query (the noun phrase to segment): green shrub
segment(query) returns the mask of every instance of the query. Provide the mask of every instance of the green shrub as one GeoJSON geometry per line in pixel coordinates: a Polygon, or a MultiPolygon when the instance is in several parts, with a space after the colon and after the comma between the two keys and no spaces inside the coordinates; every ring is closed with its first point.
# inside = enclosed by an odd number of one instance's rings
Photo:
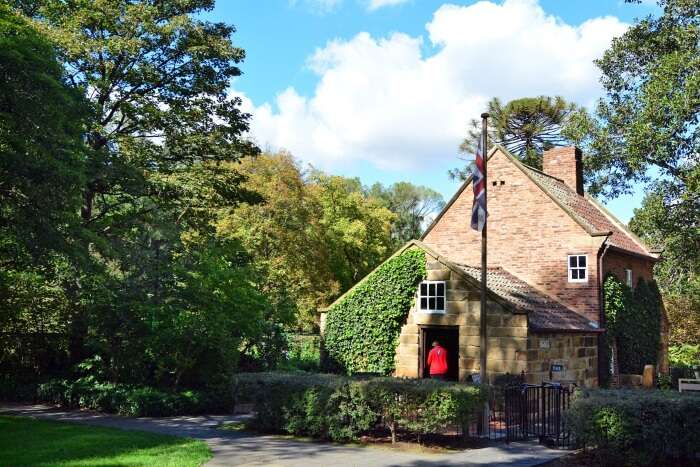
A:
{"type": "Polygon", "coordinates": [[[700,396],[691,394],[680,394],[674,391],[624,390],[588,390],[578,394],[566,415],[567,423],[576,442],[582,446],[595,448],[594,452],[599,465],[650,465],[664,461],[675,460],[679,462],[695,459],[700,452],[700,433],[697,429],[697,423],[700,418],[700,396]]]}
{"type": "Polygon", "coordinates": [[[286,352],[284,356],[278,364],[277,369],[283,371],[297,371],[316,372],[320,370],[320,335],[302,335],[288,334],[286,337],[286,352]]]}
{"type": "Polygon", "coordinates": [[[61,380],[54,380],[38,385],[36,396],[36,400],[73,408],[87,409],[110,413],[116,413],[127,416],[165,416],[183,414],[218,413],[225,411],[230,411],[233,405],[229,395],[225,395],[214,392],[203,393],[198,391],[168,392],[149,387],[136,387],[119,384],[96,382],[89,378],[82,378],[75,381],[61,380]],[[227,404],[223,404],[222,400],[228,396],[227,404]]]}
{"type": "Polygon", "coordinates": [[[383,377],[371,378],[352,378],[335,375],[263,373],[239,374],[233,383],[237,402],[253,402],[256,415],[251,421],[251,427],[260,431],[287,433],[337,441],[353,440],[381,424],[391,431],[394,441],[398,429],[419,435],[440,432],[447,426],[462,427],[465,434],[481,403],[485,400],[483,392],[477,387],[431,380],[414,380],[383,377]]]}
{"type": "Polygon", "coordinates": [[[417,285],[426,275],[425,256],[422,250],[413,249],[405,252],[388,260],[328,310],[324,340],[324,346],[328,356],[329,368],[352,374],[362,372],[371,372],[386,375],[394,371],[394,357],[401,327],[404,323],[416,292],[417,285]]]}
{"type": "Polygon", "coordinates": [[[684,345],[672,346],[669,347],[669,361],[672,366],[683,367],[692,367],[700,364],[700,345],[682,344],[684,345]]]}

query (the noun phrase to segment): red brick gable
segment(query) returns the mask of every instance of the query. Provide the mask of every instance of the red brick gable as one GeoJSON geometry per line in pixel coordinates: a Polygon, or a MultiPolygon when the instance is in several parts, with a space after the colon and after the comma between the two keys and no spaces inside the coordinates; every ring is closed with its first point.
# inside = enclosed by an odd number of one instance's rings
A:
{"type": "MultiPolygon", "coordinates": [[[[488,249],[489,267],[501,267],[593,321],[598,322],[599,311],[597,256],[605,236],[591,236],[588,231],[558,204],[527,175],[520,164],[498,146],[489,153],[488,179],[489,235],[488,249]],[[568,254],[585,254],[588,258],[588,281],[584,283],[568,283],[567,258],[568,254]]],[[[466,187],[471,184],[467,181],[424,235],[422,240],[430,247],[454,261],[464,264],[480,264],[480,234],[470,228],[469,224],[473,195],[466,187]]]]}

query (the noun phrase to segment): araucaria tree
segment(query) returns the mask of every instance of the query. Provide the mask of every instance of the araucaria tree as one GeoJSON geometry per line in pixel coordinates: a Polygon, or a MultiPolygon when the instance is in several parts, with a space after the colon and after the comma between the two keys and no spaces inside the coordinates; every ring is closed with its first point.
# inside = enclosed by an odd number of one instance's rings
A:
{"type": "MultiPolygon", "coordinates": [[[[488,124],[488,134],[489,144],[500,144],[522,160],[525,164],[540,169],[542,165],[541,157],[544,150],[556,146],[577,143],[584,137],[579,132],[580,122],[589,120],[585,109],[558,97],[539,96],[516,99],[504,104],[497,97],[488,102],[489,119],[488,124]]],[[[481,134],[481,120],[472,119],[470,123],[467,135],[460,146],[461,151],[468,154],[475,154],[481,134]]],[[[450,171],[452,178],[466,179],[471,173],[470,168],[457,168],[450,171]]]]}

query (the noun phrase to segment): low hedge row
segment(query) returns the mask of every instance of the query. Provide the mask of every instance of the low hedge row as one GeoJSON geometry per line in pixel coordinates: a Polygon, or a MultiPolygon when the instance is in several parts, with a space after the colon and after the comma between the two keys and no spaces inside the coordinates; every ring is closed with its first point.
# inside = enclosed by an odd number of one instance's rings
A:
{"type": "Polygon", "coordinates": [[[62,380],[55,380],[38,385],[35,400],[60,405],[65,407],[88,409],[128,416],[168,416],[184,414],[221,413],[232,410],[232,402],[229,394],[188,390],[179,392],[166,392],[150,387],[137,387],[119,384],[95,382],[88,380],[80,379],[76,381],[62,380]]]}
{"type": "Polygon", "coordinates": [[[682,466],[684,461],[696,460],[700,452],[700,431],[697,424],[700,419],[700,396],[693,394],[683,394],[672,391],[624,390],[591,390],[579,393],[565,417],[575,440],[585,447],[593,447],[599,465],[649,465],[677,460],[682,466]]]}
{"type": "Polygon", "coordinates": [[[235,378],[233,392],[236,403],[252,403],[256,415],[250,422],[252,428],[262,432],[283,433],[337,441],[354,440],[363,434],[382,426],[389,430],[395,442],[398,431],[411,433],[419,436],[431,433],[439,433],[449,426],[460,427],[463,433],[469,433],[468,427],[474,421],[478,409],[486,399],[486,393],[477,387],[431,380],[418,380],[383,377],[354,378],[335,375],[313,374],[250,373],[239,375],[235,378]]]}

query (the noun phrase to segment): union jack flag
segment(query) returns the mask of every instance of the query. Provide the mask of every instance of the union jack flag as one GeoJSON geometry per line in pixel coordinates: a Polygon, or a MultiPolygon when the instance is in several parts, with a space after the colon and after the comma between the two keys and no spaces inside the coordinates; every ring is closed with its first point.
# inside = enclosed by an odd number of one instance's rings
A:
{"type": "Polygon", "coordinates": [[[486,196],[484,174],[484,159],[482,147],[482,139],[480,138],[475,156],[475,163],[472,175],[472,181],[474,194],[474,198],[472,211],[471,224],[472,229],[479,231],[483,230],[485,223],[487,214],[486,209],[486,196]]]}

